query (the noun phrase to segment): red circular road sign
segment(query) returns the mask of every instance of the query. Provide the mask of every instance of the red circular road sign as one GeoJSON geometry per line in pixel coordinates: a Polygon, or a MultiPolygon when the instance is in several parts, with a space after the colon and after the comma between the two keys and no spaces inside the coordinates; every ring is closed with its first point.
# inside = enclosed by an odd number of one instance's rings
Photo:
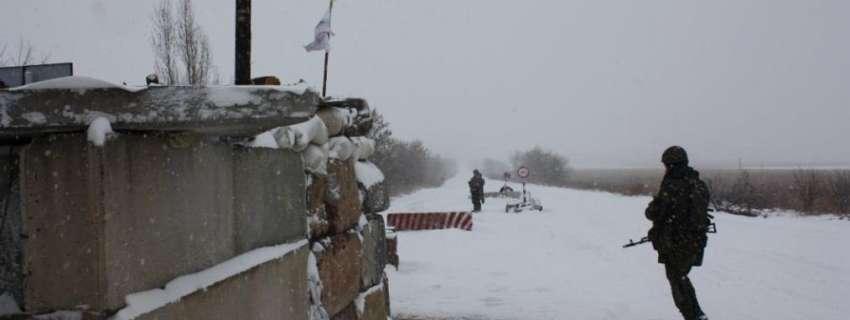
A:
{"type": "Polygon", "coordinates": [[[521,178],[528,178],[528,177],[530,173],[528,168],[524,166],[521,166],[517,171],[517,175],[521,178]]]}

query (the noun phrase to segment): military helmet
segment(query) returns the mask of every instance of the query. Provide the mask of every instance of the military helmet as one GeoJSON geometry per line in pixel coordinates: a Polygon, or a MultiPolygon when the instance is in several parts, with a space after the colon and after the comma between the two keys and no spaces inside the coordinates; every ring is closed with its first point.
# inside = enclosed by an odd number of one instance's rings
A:
{"type": "Polygon", "coordinates": [[[664,151],[662,157],[662,163],[666,165],[681,164],[688,165],[688,158],[685,149],[679,146],[671,146],[664,151]]]}

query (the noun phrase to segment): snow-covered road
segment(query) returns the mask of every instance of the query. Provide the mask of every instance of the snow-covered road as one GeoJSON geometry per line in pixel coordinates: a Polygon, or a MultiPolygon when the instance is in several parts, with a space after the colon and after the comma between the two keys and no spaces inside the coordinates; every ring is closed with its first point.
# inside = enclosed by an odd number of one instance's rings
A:
{"type": "MultiPolygon", "coordinates": [[[[435,319],[680,319],[670,296],[662,265],[656,264],[656,254],[649,245],[625,249],[620,246],[630,238],[640,238],[650,226],[643,216],[648,197],[625,197],[604,193],[529,186],[546,208],[544,213],[504,214],[505,200],[488,199],[483,213],[475,215],[473,232],[446,230],[399,233],[400,270],[388,268],[393,315],[435,319]]],[[[703,267],[693,269],[691,276],[703,308],[711,319],[796,320],[806,319],[835,320],[850,319],[850,222],[826,218],[773,217],[768,219],[739,217],[720,213],[715,220],[720,233],[711,235],[703,267]]],[[[389,212],[410,212],[470,210],[466,177],[456,177],[437,189],[429,189],[395,199],[389,212]]],[[[489,180],[486,190],[497,190],[501,182],[489,180]]]]}

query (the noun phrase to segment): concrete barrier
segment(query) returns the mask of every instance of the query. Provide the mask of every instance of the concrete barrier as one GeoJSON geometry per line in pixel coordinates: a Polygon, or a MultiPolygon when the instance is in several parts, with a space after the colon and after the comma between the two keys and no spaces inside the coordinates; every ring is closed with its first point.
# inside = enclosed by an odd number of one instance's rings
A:
{"type": "Polygon", "coordinates": [[[386,235],[387,259],[387,264],[393,265],[397,270],[399,266],[398,245],[398,239],[396,233],[386,235]]]}
{"type": "MultiPolygon", "coordinates": [[[[306,175],[302,155],[284,150],[244,147],[248,139],[275,127],[297,123],[312,117],[320,101],[317,94],[296,88],[246,87],[199,88],[191,87],[153,87],[132,92],[120,87],[62,88],[42,84],[20,90],[0,91],[0,107],[5,110],[0,128],[0,144],[17,146],[0,155],[5,165],[0,172],[0,191],[6,216],[0,226],[0,291],[10,291],[25,313],[10,316],[16,319],[42,319],[63,316],[84,320],[114,318],[132,319],[308,319],[311,310],[324,310],[335,319],[387,319],[389,308],[386,275],[382,272],[387,258],[383,219],[379,216],[364,217],[364,210],[372,212],[388,205],[385,190],[369,190],[371,203],[363,205],[353,161],[329,160],[326,172],[306,175]],[[108,121],[114,131],[103,144],[90,145],[84,131],[94,118],[108,121]]],[[[352,117],[340,130],[348,135],[365,133],[372,122],[363,99],[348,112],[352,117]]],[[[75,86],[87,79],[65,79],[61,84],[75,86]]]]}
{"type": "Polygon", "coordinates": [[[197,137],[180,137],[156,135],[121,135],[100,148],[89,145],[82,134],[67,134],[35,139],[21,154],[24,231],[29,238],[25,243],[25,299],[26,309],[36,312],[87,305],[96,310],[116,309],[123,306],[124,295],[157,287],[179,275],[199,271],[241,253],[263,245],[304,238],[306,230],[303,177],[298,157],[281,150],[247,151],[197,137]],[[261,186],[248,187],[245,181],[266,177],[261,186]],[[237,164],[255,168],[237,168],[237,164]],[[270,190],[259,190],[266,185],[270,190]]]}
{"type": "Polygon", "coordinates": [[[384,269],[387,263],[387,250],[385,238],[385,229],[383,217],[379,215],[368,215],[368,222],[362,231],[362,251],[363,249],[361,268],[361,290],[366,290],[379,284],[383,281],[384,269]]]}
{"type": "Polygon", "coordinates": [[[325,201],[328,218],[330,234],[340,234],[346,232],[356,226],[362,213],[357,184],[352,161],[345,161],[330,159],[328,166],[328,183],[325,201]]]}
{"type": "Polygon", "coordinates": [[[319,274],[323,285],[322,302],[329,315],[333,316],[339,313],[357,297],[360,291],[361,260],[362,246],[357,234],[345,233],[331,238],[324,246],[323,250],[315,253],[317,257],[319,274]]]}
{"type": "Polygon", "coordinates": [[[236,252],[241,253],[255,248],[283,243],[303,238],[306,233],[304,218],[296,213],[303,212],[306,204],[303,167],[299,165],[301,157],[290,151],[261,148],[252,148],[236,147],[234,163],[234,224],[236,240],[236,252]]]}
{"type": "Polygon", "coordinates": [[[385,181],[373,185],[368,188],[366,188],[361,185],[357,186],[364,192],[365,196],[363,202],[363,211],[368,214],[371,213],[378,213],[387,210],[390,204],[389,192],[388,192],[385,181]]]}
{"type": "Polygon", "coordinates": [[[315,240],[323,238],[329,235],[329,228],[328,217],[325,203],[325,199],[327,191],[327,176],[308,173],[307,176],[309,183],[307,187],[307,208],[308,222],[310,231],[309,238],[315,240]]]}
{"type": "Polygon", "coordinates": [[[355,302],[355,306],[357,307],[357,320],[385,320],[388,313],[389,315],[388,304],[386,300],[387,296],[384,291],[384,285],[381,282],[374,287],[362,293],[355,302]]]}
{"type": "Polygon", "coordinates": [[[4,290],[8,293],[17,301],[21,301],[23,297],[23,274],[22,261],[23,251],[22,222],[20,212],[19,171],[18,154],[14,152],[15,146],[0,147],[0,200],[3,200],[0,204],[0,238],[0,296],[4,290]]]}
{"type": "Polygon", "coordinates": [[[274,260],[251,269],[235,277],[232,277],[205,290],[199,291],[183,299],[178,303],[173,303],[137,318],[141,320],[202,319],[272,319],[307,320],[307,270],[307,257],[310,251],[307,247],[303,248],[280,259],[274,260]]]}

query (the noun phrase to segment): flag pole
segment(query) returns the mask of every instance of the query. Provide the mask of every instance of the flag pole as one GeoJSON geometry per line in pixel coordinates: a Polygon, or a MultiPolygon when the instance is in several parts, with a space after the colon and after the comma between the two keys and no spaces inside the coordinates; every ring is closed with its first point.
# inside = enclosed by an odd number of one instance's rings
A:
{"type": "Polygon", "coordinates": [[[326,95],[327,83],[328,72],[328,69],[329,51],[325,50],[324,63],[324,67],[323,84],[322,95],[323,99],[326,95]]]}
{"type": "MultiPolygon", "coordinates": [[[[322,98],[326,97],[327,83],[328,71],[329,53],[329,49],[327,48],[325,49],[324,64],[323,83],[322,94],[322,98]]],[[[329,9],[329,13],[332,17],[332,11],[334,0],[330,0],[329,9]]],[[[329,35],[329,39],[330,37],[332,35],[329,35]]]]}

